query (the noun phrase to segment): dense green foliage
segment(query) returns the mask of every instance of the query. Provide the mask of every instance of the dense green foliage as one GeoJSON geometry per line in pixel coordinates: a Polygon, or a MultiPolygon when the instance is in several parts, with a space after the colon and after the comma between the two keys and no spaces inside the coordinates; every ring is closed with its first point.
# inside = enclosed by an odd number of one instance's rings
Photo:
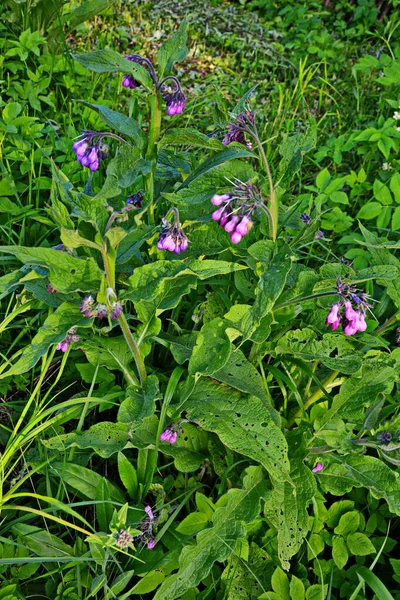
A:
{"type": "Polygon", "coordinates": [[[53,598],[57,600],[114,599],[325,600],[400,599],[400,561],[395,553],[400,523],[400,423],[399,419],[400,307],[400,39],[395,0],[384,3],[371,0],[324,2],[245,0],[234,2],[85,0],[81,2],[6,0],[0,9],[0,234],[1,361],[0,372],[0,599],[53,598]],[[76,161],[76,139],[96,145],[100,163],[91,172],[76,161]],[[238,228],[224,231],[217,221],[244,225],[243,215],[254,223],[235,239],[238,228]],[[178,255],[163,245],[168,236],[190,245],[178,255]],[[184,111],[169,111],[181,88],[186,96],[184,111]],[[342,316],[332,330],[324,323],[333,306],[342,316]],[[358,331],[350,332],[352,310],[362,321],[358,331]],[[127,54],[150,59],[154,69],[141,59],[126,60],[127,54]],[[128,75],[137,82],[130,88],[121,84],[128,75]],[[224,194],[227,208],[216,218],[224,194]]]}

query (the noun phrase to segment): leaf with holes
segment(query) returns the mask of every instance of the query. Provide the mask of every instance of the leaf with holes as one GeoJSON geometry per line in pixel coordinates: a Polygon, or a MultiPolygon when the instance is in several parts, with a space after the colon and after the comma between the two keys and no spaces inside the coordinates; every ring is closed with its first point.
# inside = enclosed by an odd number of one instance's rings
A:
{"type": "Polygon", "coordinates": [[[172,456],[174,460],[174,464],[177,470],[184,473],[193,472],[197,470],[201,464],[209,459],[209,454],[208,445],[210,436],[207,432],[189,423],[182,424],[183,432],[178,435],[177,441],[173,444],[166,442],[160,443],[160,451],[168,456],[172,456]]]}
{"type": "Polygon", "coordinates": [[[124,423],[99,422],[95,424],[86,431],[59,435],[46,440],[42,440],[43,445],[50,449],[64,452],[69,448],[75,446],[82,449],[91,448],[100,456],[104,458],[110,457],[111,455],[124,449],[129,439],[129,425],[124,423]]]}
{"type": "Polygon", "coordinates": [[[252,397],[249,403],[249,396],[243,395],[232,389],[208,380],[200,379],[185,406],[190,419],[196,422],[204,429],[215,432],[224,444],[235,451],[251,458],[262,464],[270,474],[272,480],[281,482],[290,481],[289,473],[290,467],[287,455],[287,444],[284,435],[274,422],[263,404],[258,398],[252,397]]]}
{"type": "Polygon", "coordinates": [[[134,387],[128,387],[126,393],[127,397],[121,404],[118,411],[118,421],[124,423],[134,422],[139,423],[146,417],[153,415],[155,411],[155,402],[159,397],[159,389],[158,380],[155,375],[150,375],[143,383],[142,388],[134,387]]]}

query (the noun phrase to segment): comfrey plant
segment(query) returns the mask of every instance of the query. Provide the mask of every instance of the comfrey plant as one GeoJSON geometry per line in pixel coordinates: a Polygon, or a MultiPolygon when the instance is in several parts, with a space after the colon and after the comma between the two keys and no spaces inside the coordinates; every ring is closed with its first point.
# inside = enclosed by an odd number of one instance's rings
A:
{"type": "MultiPolygon", "coordinates": [[[[132,578],[133,593],[154,593],[155,600],[173,600],[192,593],[202,582],[221,581],[221,598],[234,571],[243,582],[249,574],[241,569],[237,548],[246,548],[252,568],[261,562],[271,574],[277,565],[289,571],[295,558],[306,562],[296,573],[307,572],[305,545],[318,549],[315,534],[328,511],[323,495],[338,496],[355,487],[399,516],[400,485],[393,467],[399,459],[395,404],[388,399],[398,380],[398,317],[400,313],[400,261],[390,252],[391,244],[362,228],[359,242],[368,247],[372,265],[359,271],[336,258],[319,226],[326,208],[323,195],[291,195],[291,181],[299,171],[304,153],[315,145],[315,122],[290,137],[282,134],[277,155],[260,137],[266,117],[250,90],[233,108],[219,107],[226,121],[219,139],[193,128],[182,85],[170,71],[186,56],[185,22],[152,60],[135,54],[125,58],[108,49],[74,56],[86,68],[118,78],[122,102],[135,97],[133,117],[100,105],[83,103],[103,118],[105,131],[85,131],[72,146],[89,179],[80,190],[56,165],[47,216],[62,238],[35,248],[2,247],[25,265],[2,278],[3,294],[15,294],[18,303],[6,322],[27,311],[37,311],[41,326],[26,348],[7,358],[0,375],[10,387],[28,374],[34,388],[28,400],[16,405],[15,429],[4,427],[0,508],[23,512],[22,489],[36,481],[28,500],[52,508],[39,514],[62,528],[67,522],[81,537],[70,554],[88,569],[79,577],[83,587],[95,573],[86,595],[103,586],[111,599],[132,578]],[[78,497],[72,508],[64,506],[63,488],[78,497]],[[20,452],[35,440],[39,445],[37,452],[20,452]],[[116,560],[121,568],[121,579],[113,584],[116,560]],[[51,407],[50,392],[55,388],[57,401],[51,407]],[[387,422],[377,426],[381,413],[387,422]]],[[[18,538],[36,533],[23,521],[16,528],[18,538]]]]}

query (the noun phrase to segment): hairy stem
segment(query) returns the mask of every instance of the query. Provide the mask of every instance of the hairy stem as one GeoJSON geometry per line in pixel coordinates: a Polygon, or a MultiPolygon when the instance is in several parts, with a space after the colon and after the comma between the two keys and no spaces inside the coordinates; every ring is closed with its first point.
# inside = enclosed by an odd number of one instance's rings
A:
{"type": "Polygon", "coordinates": [[[147,377],[145,366],[138,346],[129,327],[128,323],[123,312],[119,318],[119,322],[122,332],[134,358],[137,369],[139,376],[140,383],[142,386],[147,377]]]}

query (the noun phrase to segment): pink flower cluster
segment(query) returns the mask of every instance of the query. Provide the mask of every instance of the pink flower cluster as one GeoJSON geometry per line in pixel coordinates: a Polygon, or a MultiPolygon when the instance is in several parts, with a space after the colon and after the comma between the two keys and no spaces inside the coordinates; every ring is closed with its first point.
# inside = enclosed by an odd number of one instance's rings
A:
{"type": "Polygon", "coordinates": [[[162,225],[157,244],[158,250],[166,250],[178,254],[187,250],[189,243],[189,241],[183,230],[178,222],[171,224],[164,217],[162,220],[162,225]]]}
{"type": "Polygon", "coordinates": [[[75,328],[71,328],[68,332],[68,333],[65,339],[57,344],[56,349],[61,351],[65,353],[68,349],[71,343],[79,341],[80,337],[79,335],[76,335],[76,330],[75,328]]]}
{"type": "Polygon", "coordinates": [[[176,431],[172,428],[167,428],[160,436],[160,440],[163,441],[173,444],[176,442],[178,435],[177,431],[176,431]]]}
{"type": "Polygon", "coordinates": [[[233,214],[236,212],[231,210],[231,206],[232,194],[221,194],[223,195],[214,194],[211,199],[212,205],[220,207],[212,213],[212,219],[215,221],[219,221],[220,226],[224,228],[229,233],[232,243],[238,244],[242,239],[250,230],[252,228],[253,224],[248,214],[233,214]]]}
{"type": "Polygon", "coordinates": [[[366,330],[367,326],[365,319],[365,313],[361,305],[355,310],[349,300],[343,302],[342,300],[333,304],[326,320],[326,325],[331,325],[332,330],[336,330],[342,322],[344,334],[351,337],[353,335],[358,331],[362,332],[366,330]]]}

